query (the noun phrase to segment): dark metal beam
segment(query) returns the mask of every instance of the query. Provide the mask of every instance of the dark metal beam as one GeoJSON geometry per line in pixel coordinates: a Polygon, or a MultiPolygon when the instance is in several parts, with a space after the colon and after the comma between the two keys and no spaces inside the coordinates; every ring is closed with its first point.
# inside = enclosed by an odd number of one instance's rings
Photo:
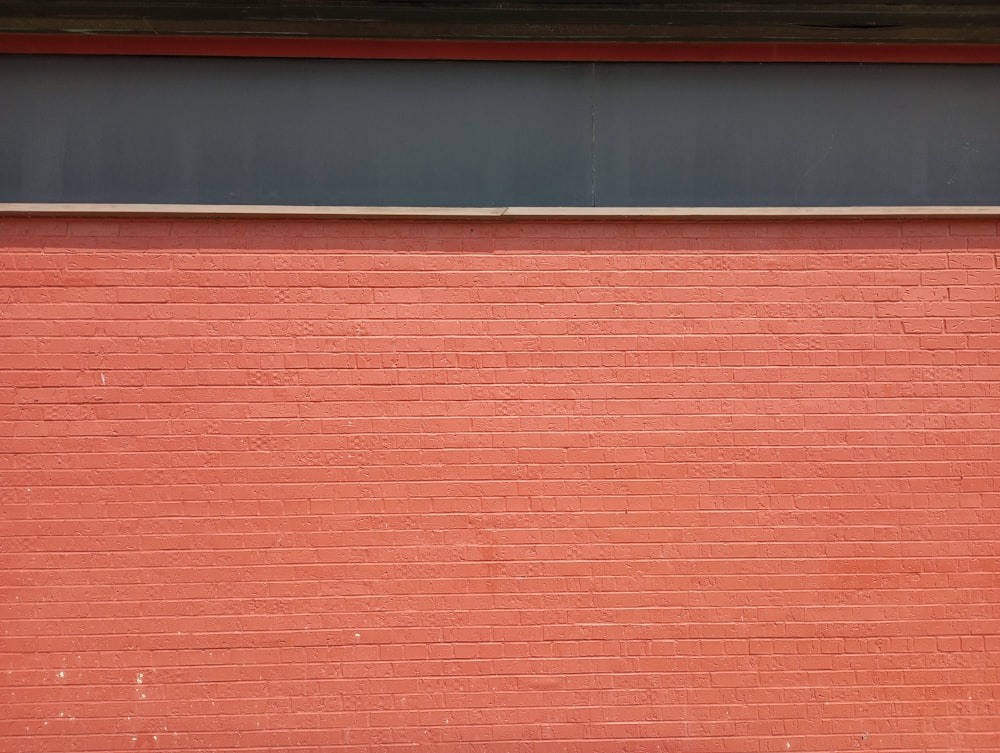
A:
{"type": "Polygon", "coordinates": [[[846,2],[791,2],[787,0],[728,0],[627,2],[623,0],[287,0],[220,0],[196,2],[189,0],[0,0],[0,33],[87,33],[326,37],[341,38],[665,41],[779,41],[961,43],[1000,43],[1000,3],[990,0],[846,2]]]}

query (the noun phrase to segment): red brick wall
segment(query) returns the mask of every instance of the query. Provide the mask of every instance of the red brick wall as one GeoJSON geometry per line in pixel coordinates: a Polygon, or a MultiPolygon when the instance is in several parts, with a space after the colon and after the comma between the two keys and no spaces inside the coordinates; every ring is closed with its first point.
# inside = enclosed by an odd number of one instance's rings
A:
{"type": "Polygon", "coordinates": [[[1000,300],[997,222],[710,222],[0,221],[0,433],[1,581],[0,749],[6,751],[250,750],[617,751],[1000,751],[1000,300]]]}

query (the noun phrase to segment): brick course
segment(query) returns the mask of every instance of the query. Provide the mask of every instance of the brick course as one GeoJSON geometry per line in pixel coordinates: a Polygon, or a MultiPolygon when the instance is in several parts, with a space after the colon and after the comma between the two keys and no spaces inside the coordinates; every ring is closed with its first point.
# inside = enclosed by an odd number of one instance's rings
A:
{"type": "Polygon", "coordinates": [[[443,753],[666,751],[682,752],[1000,751],[1000,277],[997,221],[339,221],[0,219],[0,617],[0,751],[257,750],[430,750],[443,753]]]}

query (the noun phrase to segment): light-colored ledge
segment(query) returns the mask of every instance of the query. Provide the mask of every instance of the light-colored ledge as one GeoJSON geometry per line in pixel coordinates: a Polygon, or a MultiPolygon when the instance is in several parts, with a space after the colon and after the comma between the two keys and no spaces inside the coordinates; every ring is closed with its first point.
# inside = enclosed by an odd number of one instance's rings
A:
{"type": "Polygon", "coordinates": [[[841,207],[430,207],[245,205],[93,203],[0,203],[0,216],[92,216],[111,217],[346,218],[472,219],[477,218],[558,219],[815,219],[862,218],[1000,218],[1000,206],[863,206],[841,207]]]}

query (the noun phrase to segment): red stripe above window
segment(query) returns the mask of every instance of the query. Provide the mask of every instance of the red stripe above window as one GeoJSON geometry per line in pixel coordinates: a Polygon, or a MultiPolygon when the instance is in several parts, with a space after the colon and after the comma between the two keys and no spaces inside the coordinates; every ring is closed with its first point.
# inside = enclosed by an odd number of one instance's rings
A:
{"type": "Polygon", "coordinates": [[[181,56],[398,59],[667,62],[843,62],[872,63],[946,63],[967,64],[1000,63],[1000,45],[946,45],[822,43],[701,43],[667,42],[660,43],[415,40],[363,40],[302,38],[87,35],[51,34],[0,34],[0,53],[13,54],[154,55],[181,56]]]}

